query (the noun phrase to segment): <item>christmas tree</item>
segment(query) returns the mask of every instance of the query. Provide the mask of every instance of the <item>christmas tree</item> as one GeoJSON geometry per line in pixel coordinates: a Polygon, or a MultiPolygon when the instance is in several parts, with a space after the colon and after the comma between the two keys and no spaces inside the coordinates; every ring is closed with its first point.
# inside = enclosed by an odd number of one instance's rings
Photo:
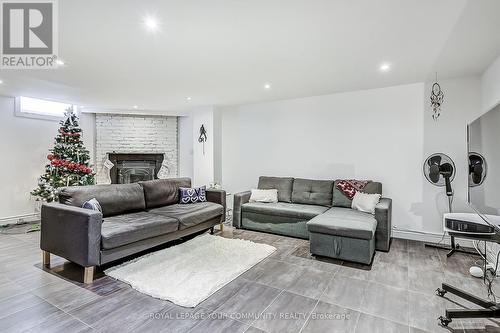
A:
{"type": "Polygon", "coordinates": [[[78,118],[71,107],[65,114],[66,118],[60,122],[59,132],[55,139],[54,148],[50,150],[50,154],[46,157],[49,161],[45,168],[45,173],[39,179],[37,188],[30,193],[39,200],[49,202],[57,200],[58,193],[57,188],[64,186],[76,186],[91,185],[95,183],[95,175],[89,163],[90,159],[89,151],[85,148],[81,137],[82,131],[78,124],[78,118]]]}

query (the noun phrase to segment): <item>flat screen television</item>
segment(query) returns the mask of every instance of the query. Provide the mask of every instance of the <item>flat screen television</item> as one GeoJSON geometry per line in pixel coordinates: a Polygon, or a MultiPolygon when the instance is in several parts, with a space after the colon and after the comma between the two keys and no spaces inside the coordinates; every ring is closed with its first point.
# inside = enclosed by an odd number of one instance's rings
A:
{"type": "Polygon", "coordinates": [[[473,121],[468,126],[468,139],[469,173],[468,200],[470,207],[480,215],[484,221],[500,230],[498,226],[498,217],[500,214],[500,104],[473,121]],[[483,162],[479,161],[483,158],[483,162]]]}

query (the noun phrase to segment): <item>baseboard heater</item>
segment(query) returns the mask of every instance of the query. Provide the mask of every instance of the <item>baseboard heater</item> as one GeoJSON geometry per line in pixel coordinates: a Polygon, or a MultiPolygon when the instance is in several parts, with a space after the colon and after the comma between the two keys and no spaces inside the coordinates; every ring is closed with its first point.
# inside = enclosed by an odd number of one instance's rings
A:
{"type": "Polygon", "coordinates": [[[40,214],[38,213],[33,213],[29,214],[25,214],[7,217],[1,217],[0,220],[0,226],[4,226],[29,222],[32,222],[40,220],[40,214]]]}

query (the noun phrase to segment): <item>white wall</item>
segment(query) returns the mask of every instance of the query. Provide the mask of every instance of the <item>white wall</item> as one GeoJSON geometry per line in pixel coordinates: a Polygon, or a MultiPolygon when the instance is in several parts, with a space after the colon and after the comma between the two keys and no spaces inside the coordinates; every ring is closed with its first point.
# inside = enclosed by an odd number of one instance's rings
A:
{"type": "Polygon", "coordinates": [[[422,206],[423,188],[422,169],[424,119],[424,83],[394,87],[264,103],[223,108],[222,121],[223,132],[222,143],[222,181],[226,189],[234,193],[256,187],[259,175],[288,176],[321,179],[352,178],[382,181],[384,195],[393,198],[393,224],[400,228],[423,228],[422,215],[418,208],[422,206]]]}
{"type": "Polygon", "coordinates": [[[181,116],[178,118],[178,122],[179,162],[179,177],[187,177],[192,178],[193,176],[193,121],[192,117],[188,116],[181,116]]]}
{"type": "MultiPolygon", "coordinates": [[[[0,194],[0,219],[34,213],[36,207],[34,199],[30,198],[30,191],[36,187],[39,176],[43,173],[47,161],[46,157],[52,147],[59,126],[59,122],[14,116],[14,98],[6,97],[0,97],[0,154],[1,158],[0,169],[0,183],[2,187],[0,194]]],[[[93,115],[83,114],[79,116],[83,134],[83,139],[87,149],[91,151],[93,157],[94,127],[93,115]]],[[[17,219],[13,219],[6,222],[12,223],[17,219]]]]}
{"type": "MultiPolygon", "coordinates": [[[[445,95],[441,115],[437,121],[432,120],[430,104],[430,95],[432,82],[426,84],[425,88],[424,131],[423,153],[422,161],[433,153],[441,152],[446,154],[454,161],[456,168],[456,176],[452,184],[454,195],[453,209],[457,212],[469,211],[467,204],[468,180],[467,133],[467,124],[480,115],[481,103],[480,77],[471,77],[452,80],[445,80],[439,82],[445,95]]],[[[423,205],[414,209],[423,217],[421,226],[417,225],[415,229],[441,234],[443,233],[442,224],[442,214],[448,212],[448,203],[444,188],[432,185],[422,177],[423,181],[423,205]]]]}
{"type": "Polygon", "coordinates": [[[222,184],[222,134],[223,130],[222,127],[222,123],[223,111],[220,110],[220,108],[214,108],[213,120],[214,136],[213,134],[214,142],[214,181],[218,184],[222,184]]]}
{"type": "Polygon", "coordinates": [[[179,162],[180,176],[188,177],[192,178],[193,186],[208,185],[213,182],[220,184],[222,179],[222,113],[217,107],[199,107],[192,110],[187,116],[179,117],[179,162]],[[203,123],[206,130],[208,138],[203,151],[203,144],[198,141],[200,134],[200,128],[203,123]]]}
{"type": "Polygon", "coordinates": [[[214,179],[214,107],[203,107],[193,110],[191,114],[192,120],[193,159],[193,176],[192,180],[193,186],[200,186],[204,185],[208,186],[214,179]],[[203,124],[207,134],[207,141],[203,144],[197,141],[200,135],[200,128],[203,124]]]}
{"type": "Polygon", "coordinates": [[[500,103],[500,55],[489,67],[483,74],[481,78],[481,97],[482,111],[485,112],[491,109],[495,106],[500,103]]]}

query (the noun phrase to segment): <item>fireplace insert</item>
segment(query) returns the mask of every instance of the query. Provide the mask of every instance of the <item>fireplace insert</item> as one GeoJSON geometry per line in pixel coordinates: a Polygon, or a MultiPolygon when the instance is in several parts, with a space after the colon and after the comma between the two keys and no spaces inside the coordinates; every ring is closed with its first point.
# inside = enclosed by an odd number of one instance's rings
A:
{"type": "Polygon", "coordinates": [[[120,184],[127,184],[141,181],[157,179],[157,174],[161,167],[164,158],[164,154],[126,154],[108,153],[109,159],[114,165],[110,172],[111,183],[120,184]]]}

